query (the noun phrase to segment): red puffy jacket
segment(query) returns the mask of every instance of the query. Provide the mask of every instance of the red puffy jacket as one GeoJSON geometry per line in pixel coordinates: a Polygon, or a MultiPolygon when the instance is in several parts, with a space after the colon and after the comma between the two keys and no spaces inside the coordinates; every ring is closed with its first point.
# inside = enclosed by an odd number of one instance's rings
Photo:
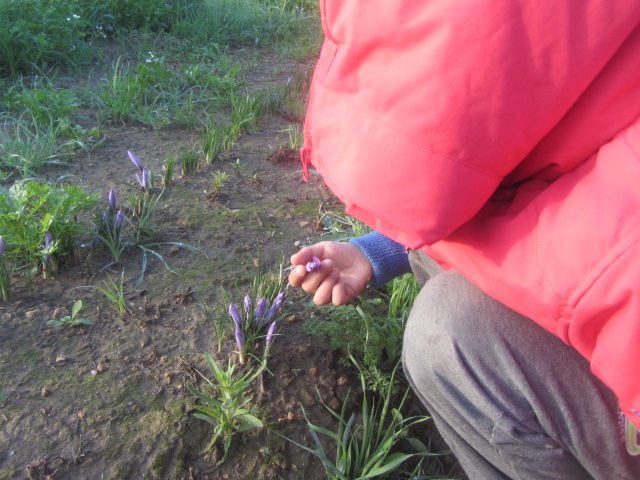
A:
{"type": "Polygon", "coordinates": [[[346,211],[389,237],[413,249],[423,248],[446,268],[455,268],[488,294],[548,329],[588,358],[594,373],[618,395],[622,411],[640,428],[640,1],[636,0],[420,0],[320,0],[326,39],[314,76],[305,130],[307,142],[302,152],[303,165],[313,164],[334,193],[346,204],[346,211]]]}

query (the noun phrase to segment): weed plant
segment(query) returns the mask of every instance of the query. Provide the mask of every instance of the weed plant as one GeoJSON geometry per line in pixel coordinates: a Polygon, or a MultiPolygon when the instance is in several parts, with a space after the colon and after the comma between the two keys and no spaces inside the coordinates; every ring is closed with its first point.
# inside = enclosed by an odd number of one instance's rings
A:
{"type": "Polygon", "coordinates": [[[392,375],[393,368],[401,358],[403,332],[410,309],[418,290],[414,277],[408,274],[393,280],[387,286],[388,296],[380,292],[381,297],[370,299],[360,296],[355,303],[339,307],[323,307],[322,312],[328,314],[329,320],[314,315],[305,322],[304,331],[309,334],[323,336],[328,338],[331,349],[341,353],[340,363],[347,366],[351,365],[350,356],[356,357],[361,365],[361,372],[369,389],[375,391],[384,391],[389,388],[397,388],[398,379],[392,375]],[[390,385],[393,380],[397,385],[390,385]]]}
{"type": "Polygon", "coordinates": [[[87,194],[81,187],[70,185],[58,185],[31,180],[17,182],[8,189],[0,189],[0,231],[2,231],[5,244],[4,258],[12,262],[14,270],[24,272],[28,280],[38,271],[43,255],[55,255],[62,260],[73,258],[79,245],[78,240],[85,228],[75,219],[79,213],[92,207],[99,202],[97,195],[87,194]],[[43,252],[42,248],[47,231],[55,241],[55,247],[43,252]]]}
{"type": "Polygon", "coordinates": [[[71,326],[73,327],[83,325],[93,325],[92,321],[85,318],[78,317],[79,312],[83,309],[83,304],[82,300],[77,300],[72,307],[71,314],[63,317],[59,319],[52,319],[45,323],[52,325],[56,327],[67,326],[71,326]]]}
{"type": "Polygon", "coordinates": [[[248,368],[243,375],[238,377],[235,372],[236,366],[229,358],[226,370],[222,369],[210,354],[205,353],[206,360],[213,376],[212,380],[202,377],[210,386],[213,394],[205,393],[189,383],[187,386],[190,392],[204,403],[194,406],[198,412],[194,413],[195,417],[208,422],[213,426],[213,436],[205,450],[210,450],[220,439],[224,452],[218,464],[222,463],[226,460],[230,447],[232,439],[235,435],[256,428],[263,428],[263,422],[253,414],[250,404],[252,398],[246,396],[250,386],[262,373],[266,366],[266,361],[262,361],[258,369],[248,368]]]}

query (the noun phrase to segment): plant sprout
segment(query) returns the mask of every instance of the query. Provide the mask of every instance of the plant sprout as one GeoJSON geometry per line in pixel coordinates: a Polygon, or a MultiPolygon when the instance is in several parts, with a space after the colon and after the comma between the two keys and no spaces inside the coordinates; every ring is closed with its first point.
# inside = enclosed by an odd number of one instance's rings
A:
{"type": "Polygon", "coordinates": [[[83,303],[82,300],[77,300],[74,304],[72,308],[71,315],[64,316],[60,319],[53,319],[45,323],[58,327],[65,326],[93,325],[93,322],[85,318],[77,318],[78,314],[83,307],[83,303]]]}

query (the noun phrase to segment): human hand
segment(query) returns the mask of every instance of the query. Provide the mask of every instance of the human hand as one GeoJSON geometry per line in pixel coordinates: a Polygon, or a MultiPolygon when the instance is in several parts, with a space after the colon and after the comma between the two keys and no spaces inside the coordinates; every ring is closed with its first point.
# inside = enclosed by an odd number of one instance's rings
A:
{"type": "Polygon", "coordinates": [[[291,263],[294,267],[289,275],[289,282],[291,286],[296,288],[300,287],[307,292],[314,295],[313,300],[317,305],[325,305],[331,303],[337,306],[344,305],[363,291],[373,276],[373,269],[369,261],[356,245],[349,243],[327,241],[303,248],[291,257],[291,263]],[[321,260],[320,267],[308,273],[305,267],[308,262],[312,261],[314,256],[321,260]]]}

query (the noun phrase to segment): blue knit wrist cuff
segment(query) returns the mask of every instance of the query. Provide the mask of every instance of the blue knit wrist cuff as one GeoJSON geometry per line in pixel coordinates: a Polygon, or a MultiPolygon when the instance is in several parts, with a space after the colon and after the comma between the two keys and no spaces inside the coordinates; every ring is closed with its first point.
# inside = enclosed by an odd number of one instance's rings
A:
{"type": "Polygon", "coordinates": [[[355,238],[349,240],[349,242],[355,244],[371,262],[373,269],[374,277],[369,284],[369,287],[374,288],[383,286],[394,278],[411,271],[409,260],[406,248],[402,245],[392,240],[377,232],[372,232],[363,236],[355,238]]]}

